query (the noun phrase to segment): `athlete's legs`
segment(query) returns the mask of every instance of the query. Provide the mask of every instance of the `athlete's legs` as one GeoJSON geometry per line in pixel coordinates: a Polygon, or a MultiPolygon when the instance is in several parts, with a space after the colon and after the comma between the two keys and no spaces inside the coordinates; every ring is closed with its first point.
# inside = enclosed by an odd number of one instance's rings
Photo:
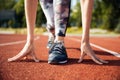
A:
{"type": "Polygon", "coordinates": [[[55,29],[55,37],[56,35],[55,40],[55,42],[52,47],[51,47],[49,52],[48,63],[66,63],[67,61],[67,57],[68,59],[66,50],[64,46],[64,38],[66,33],[66,29],[68,21],[70,8],[70,0],[54,0],[54,13],[55,17],[54,15],[55,29]]]}
{"type": "Polygon", "coordinates": [[[55,31],[56,41],[64,41],[64,38],[66,33],[66,29],[68,22],[69,17],[70,5],[70,0],[54,0],[54,10],[55,18],[54,16],[55,26],[55,31]]]}
{"type": "Polygon", "coordinates": [[[53,5],[53,0],[39,0],[44,13],[47,20],[47,28],[48,32],[53,33],[54,33],[54,18],[53,5]]]}
{"type": "Polygon", "coordinates": [[[39,0],[43,11],[45,15],[47,22],[47,27],[46,28],[48,32],[48,36],[49,38],[48,39],[47,48],[50,48],[52,45],[54,41],[55,33],[54,21],[54,17],[53,4],[53,0],[39,0]]]}

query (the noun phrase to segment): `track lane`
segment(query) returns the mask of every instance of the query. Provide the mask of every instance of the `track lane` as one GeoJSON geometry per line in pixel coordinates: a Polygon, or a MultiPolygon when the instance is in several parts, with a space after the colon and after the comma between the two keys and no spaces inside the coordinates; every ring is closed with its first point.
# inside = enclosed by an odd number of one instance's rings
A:
{"type": "MultiPolygon", "coordinates": [[[[6,61],[5,62],[0,64],[0,79],[7,80],[119,80],[120,78],[120,58],[117,58],[101,50],[97,49],[93,47],[93,49],[99,57],[105,60],[109,60],[109,64],[103,65],[99,65],[93,62],[90,58],[91,57],[86,56],[83,62],[83,63],[78,64],[77,62],[80,56],[80,42],[78,42],[68,39],[72,37],[67,36],[65,39],[65,44],[68,54],[69,59],[67,64],[61,65],[51,65],[47,63],[48,53],[48,49],[46,49],[47,37],[47,36],[40,35],[40,38],[35,41],[35,50],[37,57],[42,61],[38,63],[36,63],[31,59],[23,61],[25,60],[22,60],[18,61],[9,63],[6,61]]],[[[0,60],[0,62],[4,60],[6,60],[10,57],[11,57],[17,54],[23,47],[25,43],[21,43],[19,44],[3,46],[0,46],[0,55],[2,56],[0,60]]],[[[4,37],[2,37],[3,40],[7,40],[2,42],[6,43],[4,42],[10,42],[16,41],[25,40],[25,35],[20,35],[18,40],[18,35],[11,35],[10,38],[11,38],[10,41],[5,39],[9,37],[9,35],[8,35],[4,37]],[[12,40],[13,38],[13,41],[12,40]]],[[[111,43],[112,38],[110,41],[106,38],[108,40],[105,40],[101,41],[105,43],[108,45],[101,44],[99,45],[109,49],[111,49],[111,46],[109,46],[113,44],[108,44],[106,43],[111,43]]],[[[115,38],[116,41],[113,47],[117,47],[116,46],[120,47],[118,44],[120,38],[115,38]]],[[[99,38],[95,38],[94,41],[95,44],[98,43],[99,38]]],[[[115,51],[119,52],[120,51],[116,48],[112,49],[115,51]]],[[[1,40],[1,35],[0,34],[0,38],[1,40]]],[[[77,38],[80,39],[80,37],[77,38]]],[[[99,42],[101,42],[100,40],[99,42]]],[[[1,41],[0,43],[2,43],[1,41]]]]}

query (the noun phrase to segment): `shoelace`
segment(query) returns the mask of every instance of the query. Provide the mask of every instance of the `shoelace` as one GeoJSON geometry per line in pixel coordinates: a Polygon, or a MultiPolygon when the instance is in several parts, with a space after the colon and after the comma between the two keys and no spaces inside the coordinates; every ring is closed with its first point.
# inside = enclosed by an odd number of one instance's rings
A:
{"type": "Polygon", "coordinates": [[[52,47],[51,45],[50,52],[53,51],[57,51],[61,53],[62,52],[63,52],[64,47],[63,49],[64,43],[62,42],[56,42],[58,43],[54,43],[52,47]]]}

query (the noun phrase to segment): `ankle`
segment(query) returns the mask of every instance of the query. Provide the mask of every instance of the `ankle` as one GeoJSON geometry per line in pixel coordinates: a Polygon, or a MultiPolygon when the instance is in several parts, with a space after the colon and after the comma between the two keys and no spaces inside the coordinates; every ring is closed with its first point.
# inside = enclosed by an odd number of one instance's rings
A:
{"type": "Polygon", "coordinates": [[[56,36],[55,41],[56,42],[64,42],[64,37],[58,36],[56,36]]]}
{"type": "Polygon", "coordinates": [[[55,37],[52,33],[49,33],[49,36],[48,41],[54,41],[55,37]]]}

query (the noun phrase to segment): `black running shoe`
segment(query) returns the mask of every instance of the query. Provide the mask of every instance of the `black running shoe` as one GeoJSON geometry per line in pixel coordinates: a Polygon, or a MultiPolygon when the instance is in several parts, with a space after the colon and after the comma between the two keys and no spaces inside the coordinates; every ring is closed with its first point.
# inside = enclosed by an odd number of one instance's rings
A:
{"type": "Polygon", "coordinates": [[[52,37],[50,36],[48,40],[47,46],[48,50],[54,43],[54,37],[52,37]]]}
{"type": "Polygon", "coordinates": [[[53,41],[48,41],[47,46],[48,50],[54,43],[53,41]]]}
{"type": "Polygon", "coordinates": [[[55,43],[54,43],[50,49],[49,53],[48,62],[48,63],[53,64],[59,64],[66,63],[68,58],[67,54],[66,49],[64,46],[64,43],[62,42],[57,42],[55,43]]]}

